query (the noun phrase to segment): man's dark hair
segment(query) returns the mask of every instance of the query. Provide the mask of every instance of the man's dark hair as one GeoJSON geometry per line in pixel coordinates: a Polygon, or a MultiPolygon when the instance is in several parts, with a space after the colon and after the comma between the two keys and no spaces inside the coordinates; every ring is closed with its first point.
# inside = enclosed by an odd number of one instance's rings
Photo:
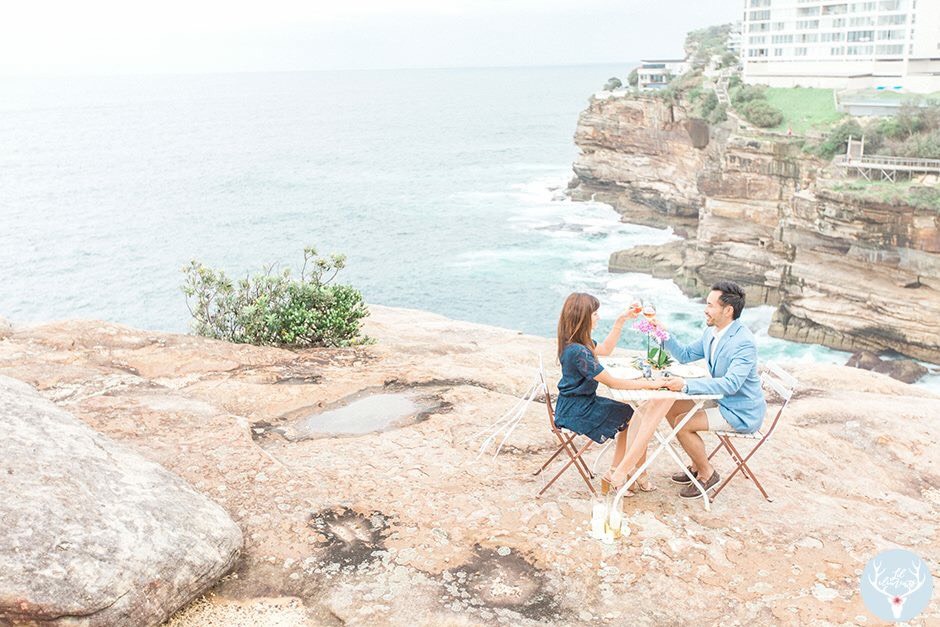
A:
{"type": "Polygon", "coordinates": [[[738,284],[732,281],[719,281],[712,286],[710,290],[722,292],[719,299],[722,304],[733,306],[733,319],[738,319],[745,305],[745,292],[738,284]]]}

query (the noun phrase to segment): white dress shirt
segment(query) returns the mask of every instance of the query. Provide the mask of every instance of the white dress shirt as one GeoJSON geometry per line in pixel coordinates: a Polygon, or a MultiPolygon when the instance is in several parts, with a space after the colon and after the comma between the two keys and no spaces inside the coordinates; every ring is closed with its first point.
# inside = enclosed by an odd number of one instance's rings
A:
{"type": "Polygon", "coordinates": [[[723,329],[715,331],[713,338],[711,342],[711,348],[709,360],[709,363],[714,363],[714,358],[716,350],[721,338],[731,325],[729,324],[724,327],[723,329]]]}

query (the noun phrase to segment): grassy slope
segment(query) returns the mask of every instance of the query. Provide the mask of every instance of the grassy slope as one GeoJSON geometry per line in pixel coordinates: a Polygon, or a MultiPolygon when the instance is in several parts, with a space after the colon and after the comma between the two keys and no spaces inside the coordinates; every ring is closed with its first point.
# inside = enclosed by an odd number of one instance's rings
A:
{"type": "Polygon", "coordinates": [[[940,188],[913,186],[909,182],[900,181],[895,183],[878,181],[868,182],[861,179],[833,184],[832,189],[862,200],[881,202],[892,204],[908,204],[920,209],[931,209],[940,211],[940,188]]]}
{"type": "Polygon", "coordinates": [[[823,131],[839,121],[844,116],[836,111],[833,96],[833,90],[829,89],[807,88],[767,88],[766,97],[769,103],[781,110],[784,116],[784,120],[780,125],[769,130],[781,132],[785,132],[790,128],[795,135],[803,134],[809,131],[823,131]]]}

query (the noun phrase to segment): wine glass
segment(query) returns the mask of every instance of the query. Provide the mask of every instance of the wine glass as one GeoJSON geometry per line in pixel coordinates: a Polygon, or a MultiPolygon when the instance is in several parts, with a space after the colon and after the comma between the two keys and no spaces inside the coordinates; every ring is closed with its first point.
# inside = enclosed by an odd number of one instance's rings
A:
{"type": "Polygon", "coordinates": [[[647,320],[652,321],[656,316],[656,309],[652,303],[647,303],[645,307],[642,310],[642,314],[647,320]]]}

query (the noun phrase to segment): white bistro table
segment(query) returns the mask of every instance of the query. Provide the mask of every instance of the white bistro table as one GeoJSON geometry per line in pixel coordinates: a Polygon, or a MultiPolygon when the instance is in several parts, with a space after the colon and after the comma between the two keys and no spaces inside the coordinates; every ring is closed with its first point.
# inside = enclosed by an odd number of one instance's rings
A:
{"type": "MultiPolygon", "coordinates": [[[[604,395],[632,406],[636,411],[642,403],[648,400],[670,398],[677,401],[684,400],[692,401],[692,407],[666,436],[657,429],[653,434],[660,444],[652,453],[648,454],[647,459],[618,491],[614,500],[614,507],[618,507],[624,494],[662,452],[666,450],[701,493],[706,511],[710,511],[710,500],[702,485],[690,471],[673,447],[677,434],[704,405],[706,401],[720,399],[722,395],[693,395],[663,390],[626,390],[614,389],[603,386],[604,395]]],[[[617,364],[623,359],[600,359],[612,376],[622,378],[625,371],[634,369],[617,364]]]]}

